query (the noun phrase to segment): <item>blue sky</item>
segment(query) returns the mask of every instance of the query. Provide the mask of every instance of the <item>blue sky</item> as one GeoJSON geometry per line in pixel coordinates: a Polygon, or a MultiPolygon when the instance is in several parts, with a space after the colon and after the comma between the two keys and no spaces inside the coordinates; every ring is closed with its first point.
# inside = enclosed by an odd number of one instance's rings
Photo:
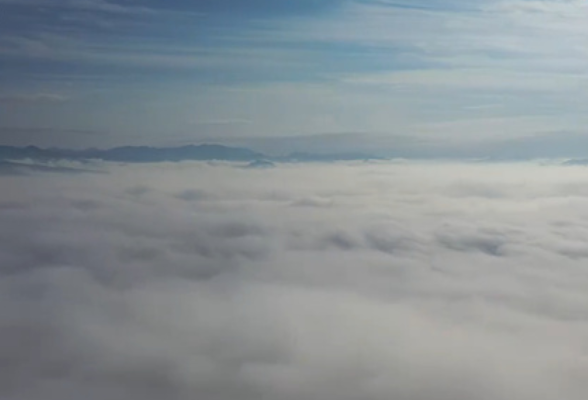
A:
{"type": "Polygon", "coordinates": [[[404,149],[425,148],[429,152],[450,147],[457,152],[483,148],[501,148],[511,143],[549,143],[549,149],[575,149],[583,142],[588,66],[588,2],[576,0],[299,0],[138,1],[134,0],[0,0],[0,137],[4,143],[67,147],[110,146],[125,144],[172,145],[206,141],[247,144],[273,151],[317,146],[323,149],[404,149]]]}

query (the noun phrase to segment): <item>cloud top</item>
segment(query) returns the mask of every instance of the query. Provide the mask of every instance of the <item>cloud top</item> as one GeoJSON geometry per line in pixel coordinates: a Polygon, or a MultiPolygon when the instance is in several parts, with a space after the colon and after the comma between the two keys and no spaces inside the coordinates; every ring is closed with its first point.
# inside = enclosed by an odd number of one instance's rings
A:
{"type": "Polygon", "coordinates": [[[229,164],[188,163],[126,166],[102,165],[105,174],[47,174],[40,171],[20,176],[0,176],[0,236],[0,368],[0,398],[23,400],[84,398],[95,399],[318,399],[515,399],[519,400],[582,399],[587,396],[585,347],[586,261],[588,179],[583,168],[510,164],[497,165],[420,163],[286,164],[263,170],[237,168],[229,164]]]}

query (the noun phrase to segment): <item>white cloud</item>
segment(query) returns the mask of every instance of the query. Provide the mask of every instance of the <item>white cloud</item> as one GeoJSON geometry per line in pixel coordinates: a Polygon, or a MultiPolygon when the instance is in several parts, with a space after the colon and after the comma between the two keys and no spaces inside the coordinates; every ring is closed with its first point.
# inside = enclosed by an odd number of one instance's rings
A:
{"type": "Polygon", "coordinates": [[[514,164],[494,165],[429,163],[286,165],[264,171],[241,169],[227,164],[185,163],[131,166],[104,166],[111,174],[3,176],[0,181],[3,196],[0,205],[0,359],[5,371],[0,379],[0,397],[21,400],[74,398],[151,399],[370,399],[584,399],[588,393],[585,377],[586,294],[585,243],[588,238],[588,182],[584,168],[514,164]]]}

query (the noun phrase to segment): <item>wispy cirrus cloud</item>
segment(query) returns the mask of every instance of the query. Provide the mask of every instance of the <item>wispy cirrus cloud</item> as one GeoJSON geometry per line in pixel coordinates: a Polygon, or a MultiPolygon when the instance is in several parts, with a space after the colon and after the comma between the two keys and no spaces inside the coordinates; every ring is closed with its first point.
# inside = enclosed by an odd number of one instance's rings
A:
{"type": "Polygon", "coordinates": [[[0,94],[0,104],[7,105],[29,104],[50,103],[62,103],[70,100],[70,97],[61,94],[49,93],[21,93],[19,94],[0,94]]]}
{"type": "Polygon", "coordinates": [[[0,6],[27,7],[41,7],[45,9],[54,8],[68,10],[77,10],[103,12],[118,14],[141,14],[154,12],[151,8],[144,7],[131,3],[125,3],[103,0],[39,0],[0,0],[0,6]]]}
{"type": "MultiPolygon", "coordinates": [[[[101,78],[99,87],[79,84],[77,98],[89,99],[85,109],[75,115],[90,114],[90,98],[94,113],[112,114],[108,120],[123,133],[142,131],[151,139],[156,130],[180,133],[183,139],[192,127],[196,112],[221,120],[245,119],[253,123],[194,133],[194,137],[209,134],[284,136],[338,132],[361,132],[403,134],[418,132],[421,124],[457,122],[450,132],[460,131],[460,121],[480,120],[473,130],[492,134],[485,120],[513,120],[508,131],[516,135],[517,121],[549,119],[554,131],[574,131],[585,122],[581,106],[588,99],[581,89],[587,77],[588,57],[584,44],[588,38],[583,16],[588,16],[586,6],[582,2],[557,0],[513,2],[496,0],[456,1],[334,1],[324,6],[312,1],[287,5],[284,1],[272,5],[264,0],[239,5],[228,0],[215,4],[168,2],[163,5],[152,2],[55,2],[44,11],[31,11],[36,7],[17,13],[7,0],[0,7],[12,7],[12,20],[21,19],[24,24],[0,24],[1,77],[14,76],[31,83],[40,76],[61,86],[68,80],[80,82],[84,76],[101,78]],[[123,118],[114,114],[109,102],[117,98],[137,108],[152,110],[120,123],[123,118]],[[128,19],[117,7],[155,10],[128,19]],[[58,4],[69,9],[62,15],[50,10],[58,4]],[[486,108],[488,104],[500,103],[502,107],[486,108]],[[240,12],[229,15],[233,5],[240,12]],[[169,121],[169,129],[158,121],[169,121]]],[[[65,90],[39,86],[33,91],[65,90]]],[[[528,128],[544,131],[542,123],[528,128]]],[[[97,130],[96,118],[88,118],[97,130]]]]}

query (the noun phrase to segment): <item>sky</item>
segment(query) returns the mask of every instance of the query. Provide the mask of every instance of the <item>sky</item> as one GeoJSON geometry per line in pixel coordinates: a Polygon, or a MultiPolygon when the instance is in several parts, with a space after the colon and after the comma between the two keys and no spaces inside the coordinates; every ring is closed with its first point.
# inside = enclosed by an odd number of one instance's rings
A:
{"type": "Polygon", "coordinates": [[[122,165],[94,162],[83,164],[83,169],[97,172],[0,172],[0,398],[10,400],[114,399],[303,400],[585,400],[588,395],[587,301],[588,179],[585,168],[525,163],[398,162],[282,163],[271,169],[255,170],[237,164],[195,162],[122,165]]]}
{"type": "Polygon", "coordinates": [[[584,135],[588,56],[588,3],[581,0],[246,0],[193,1],[87,0],[0,0],[0,137],[2,144],[68,147],[106,147],[127,144],[166,146],[210,142],[246,145],[274,153],[310,149],[385,151],[394,150],[403,154],[480,155],[516,148],[514,156],[575,156],[588,142],[584,135]]]}

